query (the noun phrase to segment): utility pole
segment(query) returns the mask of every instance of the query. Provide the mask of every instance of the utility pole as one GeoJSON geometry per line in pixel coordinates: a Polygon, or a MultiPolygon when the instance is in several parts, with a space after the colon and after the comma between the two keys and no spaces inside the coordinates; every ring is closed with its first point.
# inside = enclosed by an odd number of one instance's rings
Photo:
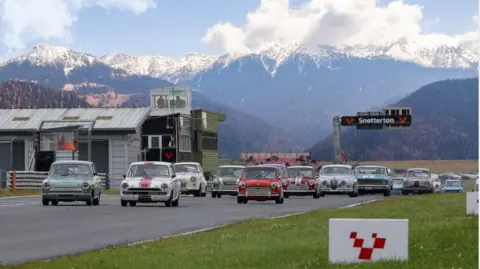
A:
{"type": "Polygon", "coordinates": [[[334,164],[338,164],[340,163],[341,143],[341,117],[339,116],[334,116],[333,119],[333,131],[334,159],[334,164]]]}

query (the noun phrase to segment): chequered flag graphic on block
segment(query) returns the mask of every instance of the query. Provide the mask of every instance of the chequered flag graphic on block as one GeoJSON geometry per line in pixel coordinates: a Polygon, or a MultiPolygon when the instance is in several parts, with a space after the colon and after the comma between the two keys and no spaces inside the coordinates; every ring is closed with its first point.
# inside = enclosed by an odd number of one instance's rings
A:
{"type": "Polygon", "coordinates": [[[357,232],[351,232],[350,235],[350,239],[354,239],[353,246],[355,248],[360,248],[360,252],[358,258],[358,259],[363,260],[371,260],[372,255],[374,249],[384,249],[386,242],[386,238],[383,238],[377,237],[377,233],[372,233],[372,238],[374,238],[374,243],[372,248],[367,248],[363,247],[365,239],[357,237],[357,232]]]}

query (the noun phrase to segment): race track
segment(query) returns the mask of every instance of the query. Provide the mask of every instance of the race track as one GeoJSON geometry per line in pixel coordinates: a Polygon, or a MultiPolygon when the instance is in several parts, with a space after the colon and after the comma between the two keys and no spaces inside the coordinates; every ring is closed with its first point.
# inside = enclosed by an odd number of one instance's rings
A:
{"type": "Polygon", "coordinates": [[[145,240],[175,234],[198,230],[231,223],[245,219],[256,217],[271,217],[311,211],[316,209],[340,207],[375,199],[382,199],[384,196],[361,196],[353,199],[346,196],[328,196],[315,200],[309,197],[285,199],[285,203],[278,205],[273,202],[250,202],[246,204],[237,204],[235,197],[226,196],[219,199],[213,199],[209,197],[195,198],[191,196],[181,196],[179,208],[167,208],[162,204],[137,205],[136,207],[120,207],[119,196],[102,196],[101,206],[95,207],[88,207],[83,203],[61,203],[57,206],[51,206],[45,207],[40,204],[40,197],[0,199],[0,265],[27,262],[25,261],[44,259],[101,248],[114,244],[145,240]]]}

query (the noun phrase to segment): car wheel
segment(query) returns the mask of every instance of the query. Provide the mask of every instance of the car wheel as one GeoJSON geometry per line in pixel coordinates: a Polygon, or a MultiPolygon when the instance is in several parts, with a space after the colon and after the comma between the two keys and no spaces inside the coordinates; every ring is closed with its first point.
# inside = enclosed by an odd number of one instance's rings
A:
{"type": "Polygon", "coordinates": [[[136,201],[129,201],[129,203],[128,201],[129,205],[133,207],[134,206],[136,206],[136,201]]]}
{"type": "Polygon", "coordinates": [[[124,200],[121,200],[121,205],[122,207],[126,207],[128,204],[128,202],[124,200]]]}
{"type": "Polygon", "coordinates": [[[243,201],[243,204],[247,204],[248,202],[247,198],[246,200],[245,198],[243,201]]]}
{"type": "Polygon", "coordinates": [[[99,196],[93,200],[93,204],[94,206],[98,206],[100,203],[100,199],[101,195],[99,193],[99,196]]]}
{"type": "Polygon", "coordinates": [[[289,194],[284,194],[284,197],[288,199],[289,198],[289,194]]]}
{"type": "Polygon", "coordinates": [[[59,201],[57,200],[52,200],[51,202],[53,206],[57,206],[59,203],[59,201]]]}
{"type": "Polygon", "coordinates": [[[324,192],[320,192],[320,197],[325,197],[326,193],[324,192]]]}
{"type": "Polygon", "coordinates": [[[319,192],[315,192],[313,196],[314,199],[319,199],[320,197],[320,193],[319,192]]]}
{"type": "Polygon", "coordinates": [[[201,195],[201,190],[202,186],[200,185],[198,190],[194,191],[194,197],[200,197],[201,195]]]}
{"type": "Polygon", "coordinates": [[[206,192],[206,188],[207,187],[203,188],[203,184],[200,189],[200,190],[204,190],[200,192],[202,193],[199,195],[202,197],[206,197],[207,193],[206,192]]]}
{"type": "Polygon", "coordinates": [[[243,202],[243,201],[242,197],[237,196],[237,202],[238,204],[242,204],[243,202]]]}
{"type": "Polygon", "coordinates": [[[275,203],[277,204],[281,204],[283,201],[283,197],[278,197],[275,199],[275,203]]]}
{"type": "Polygon", "coordinates": [[[402,189],[402,195],[408,195],[410,194],[406,191],[403,191],[402,189]]]}
{"type": "Polygon", "coordinates": [[[172,203],[173,208],[174,207],[178,207],[179,206],[179,202],[180,196],[178,196],[178,198],[174,201],[172,203]]]}
{"type": "Polygon", "coordinates": [[[43,206],[48,206],[50,202],[49,200],[43,199],[42,198],[42,202],[43,206]]]}
{"type": "Polygon", "coordinates": [[[384,194],[385,197],[387,197],[391,196],[391,191],[392,190],[388,189],[386,190],[385,190],[383,194],[384,194]]]}
{"type": "Polygon", "coordinates": [[[86,202],[87,207],[88,206],[91,206],[93,203],[93,193],[92,193],[89,198],[86,202]]]}
{"type": "Polygon", "coordinates": [[[172,192],[169,199],[165,202],[165,206],[167,207],[171,207],[173,203],[173,192],[172,192]]]}
{"type": "Polygon", "coordinates": [[[211,193],[211,197],[214,198],[218,197],[217,196],[217,192],[212,191],[211,193]]]}
{"type": "Polygon", "coordinates": [[[222,194],[221,193],[217,193],[217,198],[221,198],[222,196],[222,194]]]}

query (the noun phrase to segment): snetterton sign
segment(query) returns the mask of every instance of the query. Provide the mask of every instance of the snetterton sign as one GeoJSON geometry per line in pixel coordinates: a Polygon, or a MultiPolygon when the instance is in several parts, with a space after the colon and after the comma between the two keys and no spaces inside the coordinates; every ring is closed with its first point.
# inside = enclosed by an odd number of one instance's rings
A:
{"type": "Polygon", "coordinates": [[[399,115],[398,116],[394,115],[390,116],[386,115],[372,116],[367,115],[365,116],[341,116],[341,126],[355,126],[361,129],[370,129],[368,128],[377,129],[381,129],[385,126],[394,125],[400,126],[407,127],[411,125],[412,117],[411,115],[407,115],[403,116],[399,115]]]}

